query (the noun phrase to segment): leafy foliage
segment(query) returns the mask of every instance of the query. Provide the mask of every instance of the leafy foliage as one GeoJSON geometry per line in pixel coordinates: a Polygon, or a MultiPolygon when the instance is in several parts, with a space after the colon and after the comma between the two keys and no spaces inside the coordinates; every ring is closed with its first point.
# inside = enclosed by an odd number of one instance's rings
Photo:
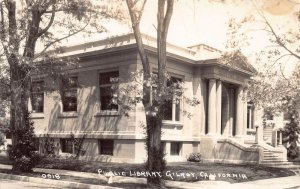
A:
{"type": "Polygon", "coordinates": [[[76,157],[77,159],[80,155],[84,155],[85,153],[85,149],[84,151],[82,147],[85,138],[86,136],[85,134],[83,137],[79,138],[75,138],[74,134],[72,132],[70,136],[72,142],[74,146],[75,159],[76,157]]]}
{"type": "Polygon", "coordinates": [[[108,1],[70,0],[48,0],[38,1],[34,0],[30,1],[24,0],[17,1],[11,0],[0,0],[0,41],[3,50],[0,63],[0,103],[4,100],[8,101],[8,97],[10,97],[11,115],[11,127],[13,131],[13,135],[11,157],[14,160],[13,169],[25,171],[30,171],[34,165],[34,156],[33,150],[30,144],[30,139],[33,134],[32,125],[27,115],[28,109],[27,105],[30,94],[31,83],[34,76],[39,75],[58,76],[68,63],[74,64],[74,58],[57,59],[56,53],[61,53],[61,42],[66,41],[72,37],[76,38],[79,33],[83,33],[89,35],[94,32],[102,32],[106,29],[99,24],[99,19],[104,19],[119,18],[119,13],[114,6],[109,6],[108,1]],[[28,137],[24,142],[22,137],[28,137]],[[38,48],[38,54],[35,53],[38,48]],[[24,149],[20,150],[22,145],[24,149]]]}
{"type": "Polygon", "coordinates": [[[49,137],[48,133],[47,135],[42,141],[41,150],[41,154],[44,156],[48,157],[51,156],[49,157],[55,156],[55,148],[54,139],[50,137],[49,137]]]}
{"type": "MultiPolygon", "coordinates": [[[[143,84],[151,88],[151,94],[150,101],[151,107],[150,111],[146,112],[147,116],[148,115],[158,116],[158,101],[165,102],[173,101],[176,104],[180,104],[182,100],[186,105],[195,106],[201,103],[198,98],[191,98],[184,95],[184,93],[187,89],[185,87],[185,82],[182,80],[172,80],[171,76],[166,72],[167,83],[168,83],[165,87],[165,91],[157,91],[157,87],[159,83],[156,73],[150,73],[151,77],[146,80],[143,77],[143,70],[139,70],[131,73],[128,79],[121,80],[118,78],[114,78],[114,84],[112,87],[114,93],[113,97],[112,102],[121,106],[121,111],[124,115],[129,116],[129,112],[133,110],[137,105],[143,101],[144,90],[143,89],[143,84]]],[[[192,116],[191,112],[181,110],[183,114],[188,117],[192,116]]],[[[163,108],[169,108],[168,106],[163,108]]]]}
{"type": "Polygon", "coordinates": [[[284,142],[288,143],[287,144],[287,154],[289,158],[293,159],[298,157],[299,153],[297,142],[299,142],[299,138],[300,130],[299,123],[295,121],[295,118],[291,118],[290,123],[287,123],[283,130],[284,142]]]}
{"type": "Polygon", "coordinates": [[[289,117],[289,123],[286,124],[283,130],[283,142],[287,144],[288,157],[293,158],[297,157],[299,152],[297,146],[300,130],[299,122],[300,96],[300,68],[299,66],[295,68],[293,74],[289,78],[281,77],[276,74],[278,72],[272,72],[272,70],[266,71],[262,73],[256,78],[250,82],[248,95],[251,99],[256,105],[264,108],[269,114],[277,115],[282,112],[286,113],[289,117]]]}
{"type": "Polygon", "coordinates": [[[189,155],[187,159],[187,161],[194,162],[201,162],[201,154],[199,153],[193,153],[189,154],[189,155]]]}
{"type": "MultiPolygon", "coordinates": [[[[4,134],[0,132],[0,148],[3,144],[4,146],[5,139],[4,138],[4,134]]],[[[1,152],[1,151],[0,150],[0,152],[1,152]]]]}
{"type": "Polygon", "coordinates": [[[34,132],[33,121],[30,120],[30,115],[29,113],[27,114],[28,118],[26,124],[24,127],[15,129],[15,130],[10,131],[13,133],[13,136],[17,136],[18,140],[16,144],[11,147],[8,151],[9,158],[14,161],[13,162],[13,171],[20,172],[31,172],[34,166],[38,164],[40,160],[40,156],[36,151],[35,143],[34,139],[35,137],[34,132]]]}

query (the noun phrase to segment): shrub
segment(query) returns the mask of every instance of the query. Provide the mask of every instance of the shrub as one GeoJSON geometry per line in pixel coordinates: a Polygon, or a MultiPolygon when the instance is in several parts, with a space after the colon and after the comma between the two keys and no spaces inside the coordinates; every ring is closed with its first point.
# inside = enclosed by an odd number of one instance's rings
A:
{"type": "Polygon", "coordinates": [[[5,139],[4,138],[4,134],[0,133],[0,146],[4,145],[5,139]]]}
{"type": "Polygon", "coordinates": [[[41,141],[43,141],[41,147],[41,154],[42,152],[43,156],[48,157],[48,156],[50,157],[54,157],[55,155],[55,148],[54,139],[49,137],[49,134],[47,134],[47,136],[41,141]]]}
{"type": "Polygon", "coordinates": [[[34,132],[33,122],[30,119],[30,114],[28,113],[26,121],[25,126],[21,128],[15,128],[17,129],[10,131],[17,140],[8,150],[8,153],[9,157],[13,162],[13,171],[18,172],[32,172],[32,170],[39,162],[41,158],[41,157],[36,151],[34,140],[35,137],[34,132]]]}
{"type": "Polygon", "coordinates": [[[193,153],[189,154],[189,155],[187,159],[187,161],[194,162],[201,162],[201,154],[199,153],[193,153]]]}
{"type": "Polygon", "coordinates": [[[292,159],[297,158],[299,153],[298,149],[297,144],[299,136],[300,130],[299,124],[294,115],[292,114],[290,117],[290,122],[286,124],[286,125],[283,130],[283,134],[284,138],[282,142],[287,143],[287,156],[292,159]]]}
{"type": "Polygon", "coordinates": [[[1,132],[0,134],[0,153],[1,151],[1,146],[3,146],[5,141],[4,136],[1,132]]]}

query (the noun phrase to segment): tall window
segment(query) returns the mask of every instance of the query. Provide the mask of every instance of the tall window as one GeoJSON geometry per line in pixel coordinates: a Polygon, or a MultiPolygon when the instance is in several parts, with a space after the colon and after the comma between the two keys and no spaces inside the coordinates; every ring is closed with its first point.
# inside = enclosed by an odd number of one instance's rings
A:
{"type": "Polygon", "coordinates": [[[73,142],[71,139],[62,139],[60,140],[61,144],[61,151],[64,153],[73,153],[73,145],[74,147],[73,142]]]}
{"type": "Polygon", "coordinates": [[[33,83],[32,81],[31,94],[31,99],[32,111],[35,113],[42,113],[44,110],[44,81],[34,81],[33,83]]]}
{"type": "Polygon", "coordinates": [[[247,106],[247,129],[254,129],[253,116],[254,116],[253,113],[254,108],[252,103],[248,103],[247,106]]]}
{"type": "Polygon", "coordinates": [[[63,108],[63,112],[77,111],[77,92],[78,80],[77,76],[71,76],[73,77],[69,77],[63,80],[62,87],[63,85],[62,92],[62,98],[63,108]]]}
{"type": "MultiPolygon", "coordinates": [[[[172,100],[166,100],[164,104],[164,108],[163,113],[164,120],[180,121],[180,102],[176,102],[175,99],[175,97],[174,96],[172,100]]],[[[178,83],[182,81],[181,79],[173,77],[171,77],[170,80],[167,81],[167,86],[169,87],[173,85],[174,86],[178,83]]]]}
{"type": "Polygon", "coordinates": [[[114,145],[114,141],[112,140],[99,140],[98,142],[99,150],[99,154],[102,155],[111,155],[112,157],[113,153],[114,145]]]}
{"type": "Polygon", "coordinates": [[[113,102],[112,101],[113,97],[113,93],[112,86],[114,81],[118,80],[119,76],[119,72],[117,71],[113,71],[109,72],[101,73],[99,75],[99,84],[100,96],[101,110],[118,110],[118,105],[113,102]]]}

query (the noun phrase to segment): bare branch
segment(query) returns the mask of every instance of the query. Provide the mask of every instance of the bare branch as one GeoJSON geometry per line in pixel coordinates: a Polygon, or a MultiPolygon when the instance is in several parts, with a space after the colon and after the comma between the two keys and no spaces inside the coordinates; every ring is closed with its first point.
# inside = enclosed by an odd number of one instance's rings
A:
{"type": "Polygon", "coordinates": [[[268,21],[266,17],[262,14],[260,15],[264,18],[265,22],[269,28],[274,37],[275,37],[276,41],[278,44],[279,45],[292,55],[298,59],[300,59],[300,56],[291,50],[284,44],[282,40],[277,34],[271,25],[268,21]]]}
{"type": "Polygon", "coordinates": [[[43,35],[43,34],[47,32],[52,25],[55,17],[55,5],[52,5],[52,12],[50,20],[48,24],[45,28],[40,31],[39,32],[37,35],[37,37],[39,37],[43,35]]]}
{"type": "Polygon", "coordinates": [[[163,25],[165,26],[164,31],[165,35],[164,33],[165,37],[168,31],[169,25],[173,11],[173,8],[174,0],[168,0],[167,5],[167,9],[165,17],[163,23],[164,21],[163,25]]]}
{"type": "MultiPolygon", "coordinates": [[[[131,20],[134,33],[138,48],[139,55],[140,55],[144,71],[144,77],[147,81],[148,78],[150,78],[150,67],[147,55],[145,51],[142,39],[141,34],[139,27],[139,21],[135,14],[132,0],[126,0],[126,4],[127,4],[131,20]]],[[[143,13],[143,12],[140,12],[140,17],[139,15],[140,19],[143,13]]]]}
{"type": "MultiPolygon", "coordinates": [[[[82,31],[89,25],[90,21],[90,18],[89,21],[81,28],[61,38],[55,40],[47,44],[43,50],[36,56],[33,58],[36,59],[42,56],[46,51],[46,50],[56,43],[57,43],[72,36],[77,34],[82,31]]],[[[91,19],[91,15],[90,13],[90,17],[91,19]]]]}
{"type": "Polygon", "coordinates": [[[138,16],[137,17],[138,21],[140,22],[142,14],[143,14],[145,5],[147,1],[148,0],[144,0],[140,11],[139,12],[138,16]]]}
{"type": "Polygon", "coordinates": [[[285,54],[283,55],[282,55],[274,61],[273,66],[280,60],[284,57],[289,56],[294,56],[291,54],[285,54]]]}

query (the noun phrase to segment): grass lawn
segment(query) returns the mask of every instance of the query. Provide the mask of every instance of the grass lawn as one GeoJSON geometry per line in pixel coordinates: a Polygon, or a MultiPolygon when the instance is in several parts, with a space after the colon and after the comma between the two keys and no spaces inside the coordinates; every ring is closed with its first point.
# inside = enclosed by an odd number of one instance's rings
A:
{"type": "MultiPolygon", "coordinates": [[[[192,182],[204,180],[208,180],[208,174],[216,174],[216,180],[226,181],[231,183],[244,182],[255,180],[288,176],[295,175],[293,172],[286,169],[278,168],[267,167],[255,165],[246,165],[224,164],[209,164],[205,163],[183,162],[178,163],[168,163],[166,170],[166,172],[162,173],[163,178],[167,180],[181,181],[192,182]]],[[[98,169],[101,169],[105,171],[125,172],[127,177],[131,171],[133,174],[137,171],[145,171],[143,164],[110,163],[94,162],[81,161],[70,159],[52,159],[48,158],[42,160],[38,167],[40,168],[55,169],[60,169],[83,172],[98,173],[98,169]]],[[[10,164],[10,161],[5,157],[0,157],[0,163],[5,164],[10,164]]],[[[73,178],[76,179],[81,179],[79,178],[73,178]]],[[[87,183],[91,183],[90,181],[87,183]]]]}
{"type": "MultiPolygon", "coordinates": [[[[98,185],[114,187],[118,187],[126,189],[130,189],[134,188],[141,189],[146,189],[148,188],[146,184],[128,183],[120,183],[116,182],[111,184],[108,184],[106,180],[96,179],[94,179],[79,177],[67,175],[59,175],[60,177],[61,178],[57,179],[53,176],[52,180],[59,180],[72,182],[88,184],[93,185],[98,185]]],[[[41,172],[23,173],[12,173],[12,171],[10,170],[4,169],[0,169],[0,173],[12,174],[16,175],[32,177],[43,178],[43,175],[47,175],[48,173],[41,172]]],[[[48,179],[50,178],[45,178],[48,179]]]]}

